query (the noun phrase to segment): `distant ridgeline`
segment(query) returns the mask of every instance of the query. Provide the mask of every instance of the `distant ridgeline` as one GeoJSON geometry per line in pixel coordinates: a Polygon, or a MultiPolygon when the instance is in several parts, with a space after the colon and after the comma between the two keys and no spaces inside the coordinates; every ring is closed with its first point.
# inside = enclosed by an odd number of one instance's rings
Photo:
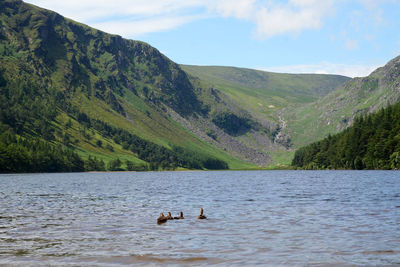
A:
{"type": "Polygon", "coordinates": [[[292,162],[292,166],[305,169],[400,169],[400,103],[382,109],[376,113],[356,118],[354,124],[342,132],[301,148],[296,151],[294,158],[292,162]]]}
{"type": "Polygon", "coordinates": [[[64,18],[56,13],[27,4],[19,0],[0,0],[0,172],[33,172],[127,170],[154,170],[182,168],[193,169],[228,169],[228,164],[212,154],[212,150],[164,117],[162,108],[169,107],[183,116],[194,111],[202,112],[202,108],[194,95],[192,86],[185,74],[178,66],[149,45],[102,32],[64,18]]]}

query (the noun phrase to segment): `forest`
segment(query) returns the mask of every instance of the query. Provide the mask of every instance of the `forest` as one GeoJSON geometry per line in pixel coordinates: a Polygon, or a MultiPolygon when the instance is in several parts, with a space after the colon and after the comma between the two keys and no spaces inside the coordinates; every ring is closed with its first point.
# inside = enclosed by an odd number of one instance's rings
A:
{"type": "Polygon", "coordinates": [[[175,169],[179,167],[190,169],[228,169],[228,164],[224,161],[176,146],[169,148],[161,146],[132,134],[126,130],[112,126],[100,120],[91,118],[81,111],[68,100],[72,95],[68,92],[61,92],[48,87],[33,78],[25,64],[17,63],[15,59],[3,61],[0,65],[0,173],[31,172],[65,172],[88,171],[112,171],[123,170],[138,171],[175,169]],[[106,164],[101,160],[90,156],[84,159],[75,152],[75,147],[64,127],[68,128],[72,118],[87,129],[98,132],[104,138],[111,139],[125,150],[133,152],[137,157],[147,163],[136,165],[129,161],[123,162],[116,158],[106,164]],[[63,126],[57,122],[57,118],[61,113],[66,114],[70,118],[67,124],[63,126]]]}
{"type": "Polygon", "coordinates": [[[128,149],[135,153],[143,160],[148,163],[137,165],[130,161],[122,162],[119,158],[115,158],[106,165],[104,161],[90,156],[85,160],[72,149],[62,144],[56,144],[45,141],[39,138],[28,138],[17,135],[6,125],[0,124],[0,173],[71,172],[96,171],[124,171],[173,170],[179,167],[190,169],[227,169],[228,165],[224,161],[214,158],[207,157],[197,153],[187,151],[182,148],[174,146],[171,150],[140,138],[120,129],[116,129],[96,120],[97,127],[107,134],[118,142],[123,143],[124,148],[128,149]],[[122,164],[126,164],[126,168],[122,168],[122,164]]]}
{"type": "Polygon", "coordinates": [[[385,169],[400,169],[400,103],[394,105],[380,110],[376,113],[357,117],[352,126],[341,132],[335,135],[329,136],[322,140],[301,148],[296,151],[292,164],[293,167],[303,169],[354,169],[359,170],[368,169],[372,170],[385,169]]]}

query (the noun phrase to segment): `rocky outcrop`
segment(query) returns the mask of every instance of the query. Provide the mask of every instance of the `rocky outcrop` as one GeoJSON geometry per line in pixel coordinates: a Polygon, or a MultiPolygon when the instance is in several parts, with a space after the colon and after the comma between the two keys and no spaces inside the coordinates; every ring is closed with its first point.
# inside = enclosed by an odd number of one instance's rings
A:
{"type": "Polygon", "coordinates": [[[265,133],[264,135],[258,132],[250,131],[250,136],[243,137],[245,136],[234,137],[228,134],[213,123],[211,121],[199,116],[184,117],[169,108],[166,108],[168,115],[204,141],[220,148],[227,152],[233,156],[241,159],[247,162],[255,164],[259,166],[264,166],[272,163],[271,158],[268,152],[273,145],[269,137],[265,133]],[[207,133],[211,130],[213,132],[213,136],[207,133]]]}

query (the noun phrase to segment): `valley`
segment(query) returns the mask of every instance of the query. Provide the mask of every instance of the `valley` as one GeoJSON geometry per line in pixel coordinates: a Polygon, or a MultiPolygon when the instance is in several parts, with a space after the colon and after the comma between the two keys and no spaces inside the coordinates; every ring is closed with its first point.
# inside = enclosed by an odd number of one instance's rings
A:
{"type": "MultiPolygon", "coordinates": [[[[61,148],[54,153],[65,151],[80,158],[79,170],[100,170],[89,162],[100,162],[101,170],[255,169],[266,168],[284,168],[290,165],[295,150],[346,128],[352,124],[356,116],[372,112],[400,100],[399,57],[393,60],[367,77],[351,79],[340,75],[274,73],[256,70],[231,67],[180,65],[172,61],[153,47],[141,41],[128,40],[116,35],[109,34],[63,17],[57,13],[37,7],[19,0],[5,0],[0,3],[0,144],[0,154],[5,158],[12,158],[16,146],[27,155],[27,166],[50,156],[44,151],[31,151],[27,144],[32,141],[42,144],[38,148],[50,146],[61,148]]],[[[13,171],[3,166],[2,172],[13,171]]]]}

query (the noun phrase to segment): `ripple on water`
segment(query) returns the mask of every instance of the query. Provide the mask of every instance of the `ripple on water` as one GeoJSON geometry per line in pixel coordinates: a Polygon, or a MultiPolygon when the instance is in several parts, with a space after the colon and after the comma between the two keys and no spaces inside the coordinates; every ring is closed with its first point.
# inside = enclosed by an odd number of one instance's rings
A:
{"type": "Polygon", "coordinates": [[[223,262],[223,260],[217,258],[197,257],[175,257],[161,256],[149,254],[147,255],[133,255],[127,256],[95,257],[91,257],[79,258],[78,262],[88,264],[102,264],[100,265],[109,264],[136,265],[161,265],[183,265],[192,264],[199,265],[197,264],[206,265],[219,264],[223,262]]]}
{"type": "Polygon", "coordinates": [[[248,172],[191,172],[66,174],[0,175],[0,264],[23,263],[58,265],[165,265],[253,265],[316,266],[399,265],[400,230],[398,217],[400,182],[395,172],[369,172],[252,171],[248,172]],[[182,210],[186,219],[166,222],[163,226],[155,224],[159,213],[169,211],[176,215],[182,210]],[[202,206],[209,220],[200,220],[195,219],[202,206]]]}

